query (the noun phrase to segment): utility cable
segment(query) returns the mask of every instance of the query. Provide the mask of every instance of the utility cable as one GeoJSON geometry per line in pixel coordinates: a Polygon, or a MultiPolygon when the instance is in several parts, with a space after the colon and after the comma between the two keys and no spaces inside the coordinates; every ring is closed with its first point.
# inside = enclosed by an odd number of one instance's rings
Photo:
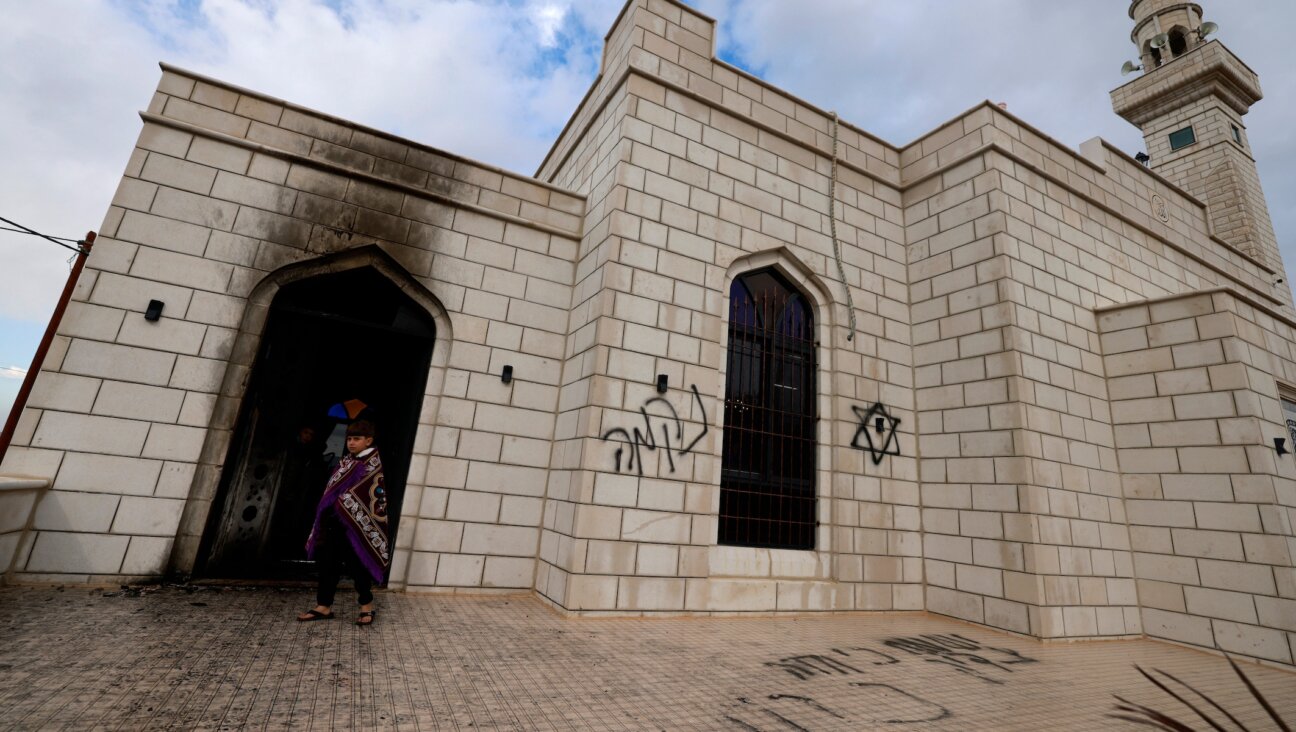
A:
{"type": "Polygon", "coordinates": [[[847,341],[853,341],[856,331],[856,316],[851,285],[847,282],[845,273],[840,244],[837,234],[837,226],[835,206],[838,178],[839,144],[839,120],[838,113],[832,111],[833,135],[832,160],[830,195],[829,200],[830,230],[837,269],[845,290],[849,316],[850,330],[847,341]]]}
{"type": "Polygon", "coordinates": [[[46,235],[24,226],[6,218],[0,217],[0,221],[17,228],[0,227],[1,230],[31,235],[50,241],[56,245],[80,254],[85,251],[82,247],[82,241],[50,236],[46,235]],[[63,242],[72,242],[74,246],[63,242]]]}

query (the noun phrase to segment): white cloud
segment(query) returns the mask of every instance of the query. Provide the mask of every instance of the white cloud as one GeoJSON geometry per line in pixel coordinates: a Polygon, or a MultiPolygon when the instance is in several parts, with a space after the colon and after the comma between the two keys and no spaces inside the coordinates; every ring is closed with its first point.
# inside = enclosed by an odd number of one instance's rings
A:
{"type": "Polygon", "coordinates": [[[567,15],[567,7],[553,3],[543,3],[533,6],[530,10],[531,19],[538,31],[539,45],[545,48],[551,48],[558,44],[558,33],[567,15]]]}
{"type": "Polygon", "coordinates": [[[10,366],[8,367],[0,367],[0,379],[11,379],[20,380],[24,378],[27,372],[27,369],[15,366],[10,366]]]}
{"type": "MultiPolygon", "coordinates": [[[[0,154],[0,214],[55,235],[77,237],[100,224],[140,126],[136,112],[148,104],[161,60],[523,173],[533,170],[597,73],[603,35],[620,9],[621,0],[171,0],[46,0],[11,4],[0,27],[0,154]]],[[[696,0],[701,10],[721,20],[721,50],[790,91],[896,143],[905,143],[986,98],[1009,103],[1012,111],[1068,145],[1100,134],[1131,152],[1142,148],[1138,132],[1111,113],[1107,91],[1122,82],[1118,69],[1134,53],[1125,3],[1024,0],[696,0]]],[[[1296,262],[1296,211],[1286,204],[1296,192],[1296,75],[1288,57],[1287,29],[1296,25],[1296,5],[1287,0],[1205,1],[1207,15],[1223,26],[1219,38],[1260,73],[1268,96],[1247,120],[1286,260],[1296,262]]],[[[66,277],[67,252],[36,240],[0,232],[0,318],[46,319],[66,277]]]]}

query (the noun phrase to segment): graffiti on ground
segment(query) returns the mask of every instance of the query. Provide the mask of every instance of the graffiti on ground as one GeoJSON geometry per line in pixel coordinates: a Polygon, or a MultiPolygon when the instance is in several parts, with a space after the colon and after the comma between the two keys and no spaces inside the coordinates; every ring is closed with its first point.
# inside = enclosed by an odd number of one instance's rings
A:
{"type": "Polygon", "coordinates": [[[862,646],[829,649],[825,652],[794,655],[763,663],[764,667],[783,672],[806,685],[845,681],[845,687],[823,687],[819,698],[809,695],[807,687],[798,686],[798,693],[773,693],[763,696],[740,697],[722,708],[720,717],[732,727],[749,732],[772,732],[776,730],[810,730],[841,725],[842,720],[855,725],[902,725],[935,722],[956,716],[951,708],[897,685],[895,667],[906,662],[932,663],[989,684],[1001,685],[1037,660],[1012,649],[988,645],[958,634],[926,634],[917,636],[887,638],[879,642],[882,648],[862,646]],[[848,699],[852,710],[848,713],[839,708],[848,699]],[[831,703],[823,701],[824,693],[834,697],[831,703]],[[859,680],[872,675],[878,679],[859,680]]]}

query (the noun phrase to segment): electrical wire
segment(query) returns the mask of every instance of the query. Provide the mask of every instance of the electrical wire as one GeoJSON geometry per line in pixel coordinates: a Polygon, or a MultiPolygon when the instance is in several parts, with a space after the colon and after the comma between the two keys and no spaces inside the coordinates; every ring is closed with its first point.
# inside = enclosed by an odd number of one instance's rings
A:
{"type": "Polygon", "coordinates": [[[51,242],[58,246],[80,254],[85,252],[82,246],[82,241],[46,235],[6,218],[0,216],[0,221],[17,228],[12,228],[0,226],[0,230],[7,231],[35,236],[51,242]],[[63,242],[70,242],[76,246],[70,245],[63,242]]]}
{"type": "Polygon", "coordinates": [[[835,205],[838,180],[839,140],[839,120],[838,113],[832,111],[833,136],[831,185],[829,201],[830,230],[837,269],[846,293],[846,298],[849,315],[850,330],[847,341],[853,341],[856,331],[856,316],[851,285],[847,281],[842,256],[840,243],[837,234],[836,209],[835,205]]]}

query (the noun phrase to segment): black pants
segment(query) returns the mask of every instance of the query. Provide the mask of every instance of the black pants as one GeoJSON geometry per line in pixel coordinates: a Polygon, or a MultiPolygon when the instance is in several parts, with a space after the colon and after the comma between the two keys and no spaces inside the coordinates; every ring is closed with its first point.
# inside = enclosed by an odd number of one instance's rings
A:
{"type": "Polygon", "coordinates": [[[319,572],[319,583],[317,591],[317,605],[331,607],[334,602],[338,581],[343,573],[352,576],[360,605],[373,603],[372,578],[356,556],[346,536],[345,531],[335,518],[327,517],[324,521],[324,539],[317,554],[317,564],[319,572]]]}

